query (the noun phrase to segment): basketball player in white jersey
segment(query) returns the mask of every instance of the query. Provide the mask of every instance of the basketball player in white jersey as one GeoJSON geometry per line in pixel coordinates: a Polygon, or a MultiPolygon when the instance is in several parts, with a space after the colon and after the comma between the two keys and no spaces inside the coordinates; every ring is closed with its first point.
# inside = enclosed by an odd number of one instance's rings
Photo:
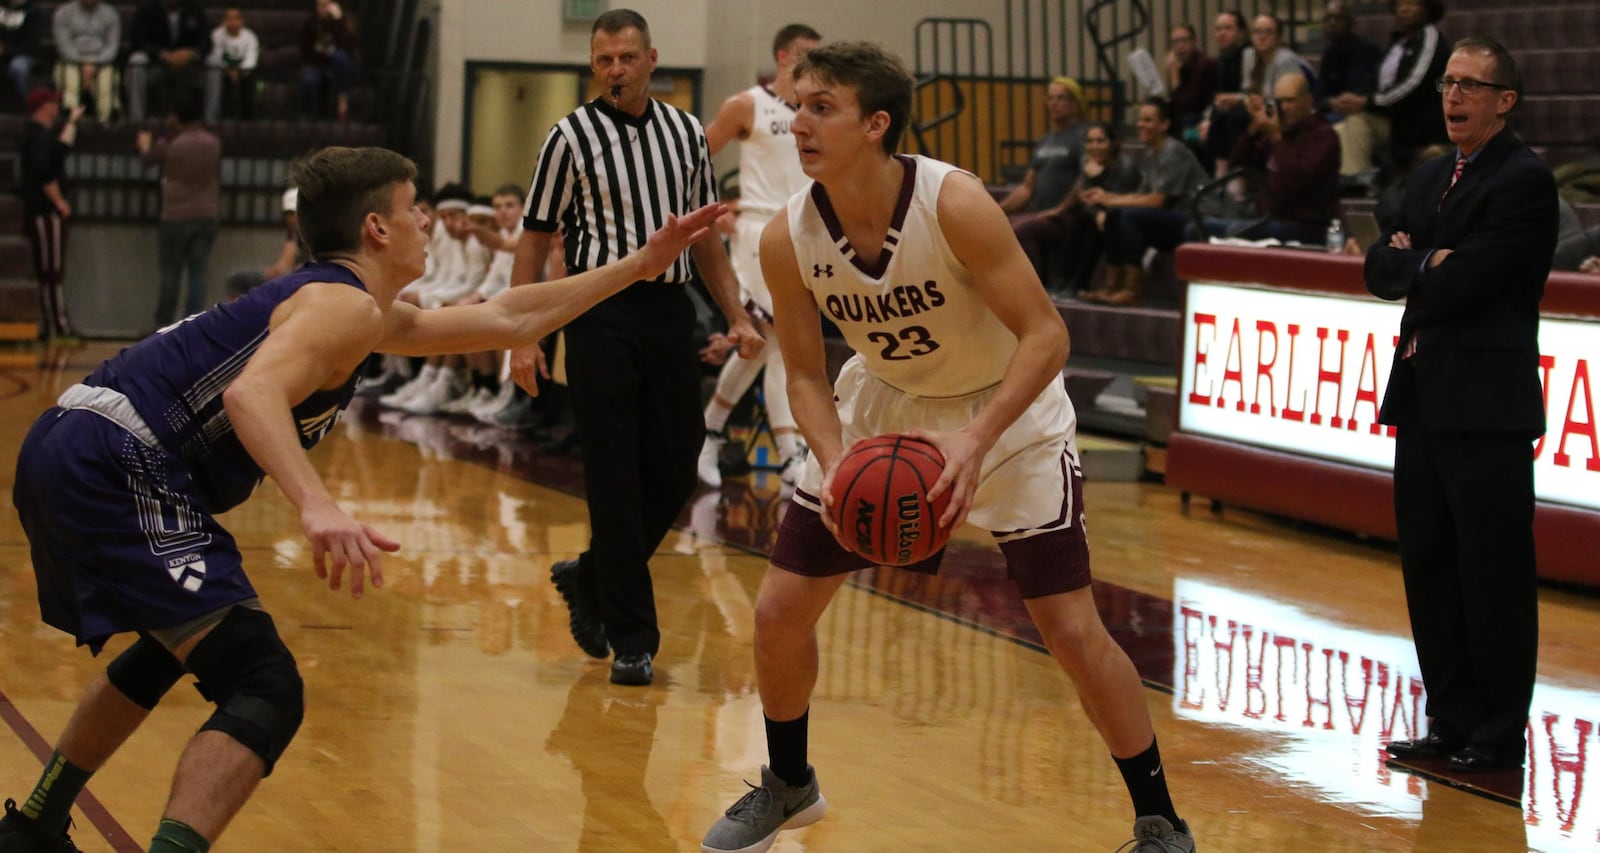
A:
{"type": "MultiPolygon", "coordinates": [[[[806,755],[809,700],[820,662],[814,626],[849,572],[869,564],[845,549],[827,512],[832,471],[851,442],[882,433],[913,432],[937,444],[947,464],[931,492],[951,496],[940,525],[970,522],[992,532],[1049,651],[1074,683],[1086,713],[1108,745],[1134,802],[1134,848],[1142,853],[1190,853],[1195,843],[1169,796],[1141,681],[1128,657],[1106,632],[1092,599],[1073,411],[1059,373],[1070,349],[1066,330],[1002,212],[977,177],[935,160],[893,155],[910,113],[912,81],[899,61],[873,44],[841,43],[817,48],[795,67],[799,108],[792,127],[805,173],[816,181],[764,229],[761,242],[762,269],[774,300],[777,334],[787,364],[790,403],[811,449],[756,602],[755,658],[770,755],[759,787],[730,807],[702,842],[709,853],[766,851],[779,830],[818,821],[826,807],[806,755]],[[818,308],[836,322],[855,351],[833,385],[828,381],[818,308]]],[[[935,572],[941,553],[911,569],[935,572]]]]}
{"type": "MultiPolygon", "coordinates": [[[[738,214],[729,254],[746,306],[767,341],[772,341],[772,301],[760,270],[759,247],[761,230],[809,180],[801,168],[790,129],[795,101],[792,71],[795,63],[821,41],[820,34],[804,24],[791,24],[780,29],[772,41],[777,70],[771,88],[759,84],[728,98],[705,130],[709,151],[714,155],[731,140],[740,141],[738,214]]],[[[792,486],[803,459],[803,450],[787,398],[785,365],[777,347],[768,345],[754,360],[731,354],[719,375],[715,393],[704,411],[707,435],[698,463],[699,479],[714,487],[722,484],[718,461],[729,414],[765,366],[764,393],[769,425],[780,460],[780,477],[792,486]]]]}

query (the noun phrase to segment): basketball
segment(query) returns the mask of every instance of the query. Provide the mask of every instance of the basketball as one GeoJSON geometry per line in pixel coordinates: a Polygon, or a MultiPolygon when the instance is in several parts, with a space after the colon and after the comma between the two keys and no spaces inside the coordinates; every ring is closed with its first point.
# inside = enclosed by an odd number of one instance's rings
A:
{"type": "Polygon", "coordinates": [[[848,547],[857,554],[880,565],[903,566],[919,562],[938,552],[948,541],[951,529],[939,527],[938,520],[950,502],[948,491],[931,505],[926,495],[943,471],[944,457],[933,444],[907,435],[883,435],[857,442],[838,463],[831,484],[834,518],[848,547]]]}

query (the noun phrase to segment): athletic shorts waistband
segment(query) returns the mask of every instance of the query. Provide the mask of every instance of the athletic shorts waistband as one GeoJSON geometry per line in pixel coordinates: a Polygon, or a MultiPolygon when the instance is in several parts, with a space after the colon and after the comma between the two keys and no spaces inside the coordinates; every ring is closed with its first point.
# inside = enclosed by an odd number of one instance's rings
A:
{"type": "Polygon", "coordinates": [[[55,404],[61,409],[90,411],[114,423],[137,438],[148,447],[159,448],[161,443],[136,410],[128,397],[114,389],[75,384],[62,393],[55,404]]]}

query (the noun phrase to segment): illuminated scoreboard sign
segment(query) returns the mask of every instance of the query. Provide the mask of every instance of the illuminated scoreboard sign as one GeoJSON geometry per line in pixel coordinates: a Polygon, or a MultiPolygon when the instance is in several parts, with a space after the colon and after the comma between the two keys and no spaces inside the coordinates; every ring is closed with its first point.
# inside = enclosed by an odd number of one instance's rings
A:
{"type": "MultiPolygon", "coordinates": [[[[1403,304],[1365,298],[1299,293],[1225,284],[1191,283],[1188,290],[1179,410],[1180,428],[1185,432],[1383,470],[1392,470],[1394,431],[1377,420],[1395,349],[1403,304]]],[[[1590,363],[1600,365],[1600,323],[1543,318],[1540,327],[1541,366],[1548,431],[1533,447],[1538,499],[1600,510],[1600,442],[1596,422],[1596,395],[1590,375],[1590,363]]],[[[1498,402],[1486,392],[1482,405],[1493,407],[1498,402]]]]}

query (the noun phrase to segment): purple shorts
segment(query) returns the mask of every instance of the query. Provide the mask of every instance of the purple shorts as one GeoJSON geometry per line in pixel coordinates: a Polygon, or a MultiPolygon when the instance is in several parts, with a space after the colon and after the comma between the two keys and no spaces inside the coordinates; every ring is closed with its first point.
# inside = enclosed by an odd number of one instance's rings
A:
{"type": "Polygon", "coordinates": [[[127,430],[90,411],[51,409],[40,417],[23,443],[12,498],[31,548],[43,621],[72,635],[96,652],[113,633],[167,629],[255,596],[232,536],[218,524],[191,486],[188,468],[162,448],[147,446],[127,430]]]}

